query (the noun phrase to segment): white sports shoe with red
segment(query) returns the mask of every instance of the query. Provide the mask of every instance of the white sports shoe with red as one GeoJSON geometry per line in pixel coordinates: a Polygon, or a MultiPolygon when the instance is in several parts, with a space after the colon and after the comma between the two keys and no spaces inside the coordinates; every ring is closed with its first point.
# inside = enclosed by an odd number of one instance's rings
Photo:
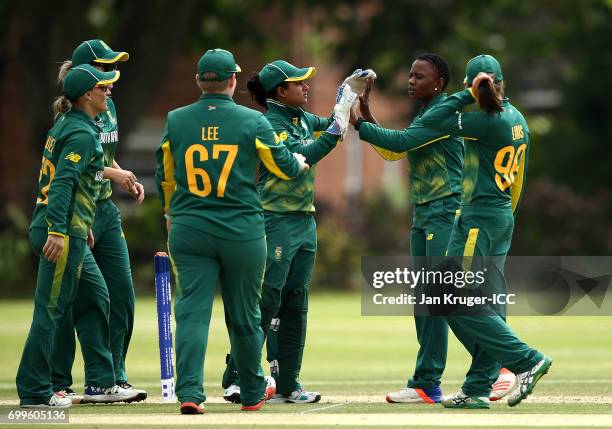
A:
{"type": "Polygon", "coordinates": [[[496,401],[501,399],[507,395],[515,388],[516,384],[516,375],[510,371],[505,368],[501,368],[497,381],[492,385],[492,390],[489,397],[489,401],[496,401]]]}

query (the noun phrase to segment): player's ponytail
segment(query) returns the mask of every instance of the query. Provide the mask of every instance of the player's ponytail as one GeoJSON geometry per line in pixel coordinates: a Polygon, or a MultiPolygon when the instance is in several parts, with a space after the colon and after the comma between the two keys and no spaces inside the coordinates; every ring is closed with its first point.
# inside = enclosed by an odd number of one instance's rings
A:
{"type": "Polygon", "coordinates": [[[63,83],[64,80],[66,76],[72,67],[73,66],[71,60],[67,60],[62,63],[60,67],[58,72],[57,83],[59,84],[63,83]]]}
{"type": "Polygon", "coordinates": [[[266,92],[257,74],[254,74],[247,82],[246,86],[251,96],[251,98],[255,103],[264,108],[267,109],[266,99],[277,99],[276,93],[278,87],[282,87],[287,88],[288,86],[286,82],[283,82],[277,86],[266,92]]]}
{"type": "Polygon", "coordinates": [[[52,105],[52,109],[53,115],[54,120],[57,120],[58,116],[62,115],[68,111],[72,108],[72,104],[70,100],[64,95],[58,97],[57,96],[52,105]]]}
{"type": "MultiPolygon", "coordinates": [[[[57,120],[58,116],[65,113],[72,108],[72,104],[66,96],[62,95],[55,99],[52,105],[53,119],[57,120]]],[[[62,84],[66,76],[72,67],[72,63],[69,59],[61,64],[60,68],[59,68],[57,80],[58,84],[62,84]]]]}
{"type": "Polygon", "coordinates": [[[488,79],[483,79],[479,84],[477,89],[478,97],[478,103],[481,109],[487,113],[497,113],[503,111],[502,103],[501,99],[503,98],[503,88],[500,81],[494,83],[488,79]]]}
{"type": "Polygon", "coordinates": [[[259,78],[257,74],[254,74],[247,82],[247,89],[251,96],[252,101],[253,101],[262,107],[267,108],[267,102],[266,104],[267,95],[259,78]]]}

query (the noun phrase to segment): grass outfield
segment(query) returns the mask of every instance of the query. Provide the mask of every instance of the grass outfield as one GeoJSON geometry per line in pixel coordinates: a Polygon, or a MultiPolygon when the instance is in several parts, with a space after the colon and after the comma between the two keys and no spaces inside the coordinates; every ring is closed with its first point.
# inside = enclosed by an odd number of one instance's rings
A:
{"type": "MultiPolygon", "coordinates": [[[[307,344],[301,378],[307,388],[321,391],[323,398],[320,403],[309,405],[269,405],[261,412],[247,415],[239,413],[236,405],[218,403],[222,392],[220,381],[228,345],[221,303],[215,304],[205,368],[205,386],[208,399],[206,416],[177,416],[177,404],[154,403],[160,396],[156,317],[153,299],[145,298],[138,299],[135,328],[127,363],[131,383],[148,390],[152,400],[145,404],[101,406],[78,406],[70,409],[71,422],[91,428],[116,423],[143,426],[189,424],[222,425],[226,428],[248,424],[260,427],[306,426],[319,427],[346,425],[353,427],[391,426],[413,424],[417,427],[448,426],[465,425],[579,427],[612,427],[612,348],[610,344],[612,318],[596,317],[515,317],[509,321],[520,337],[555,359],[553,367],[526,402],[515,408],[495,403],[490,410],[475,411],[445,410],[438,406],[415,406],[384,404],[385,393],[402,387],[413,370],[416,342],[413,321],[408,317],[360,317],[359,294],[314,293],[311,298],[307,344]]],[[[15,406],[17,398],[14,383],[18,363],[31,318],[33,304],[29,301],[3,301],[0,306],[0,415],[15,406]]],[[[451,334],[448,363],[442,386],[444,393],[451,393],[458,389],[469,363],[468,354],[451,334]]],[[[82,359],[78,353],[74,371],[76,391],[83,385],[82,359]]]]}

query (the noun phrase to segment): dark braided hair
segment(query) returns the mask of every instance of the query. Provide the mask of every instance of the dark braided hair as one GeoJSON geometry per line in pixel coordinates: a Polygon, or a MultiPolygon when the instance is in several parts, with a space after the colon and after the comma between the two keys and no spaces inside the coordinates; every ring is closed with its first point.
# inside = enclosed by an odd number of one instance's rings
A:
{"type": "Polygon", "coordinates": [[[248,80],[246,85],[251,97],[254,102],[262,107],[267,109],[266,99],[277,99],[276,90],[279,86],[282,87],[287,88],[288,86],[286,82],[283,82],[269,91],[265,91],[257,73],[254,73],[250,79],[248,80]]]}
{"type": "Polygon", "coordinates": [[[430,63],[437,72],[440,78],[442,78],[444,82],[441,91],[444,91],[448,84],[450,79],[450,71],[448,63],[444,58],[439,55],[432,53],[425,53],[417,56],[416,60],[422,60],[430,63]]]}

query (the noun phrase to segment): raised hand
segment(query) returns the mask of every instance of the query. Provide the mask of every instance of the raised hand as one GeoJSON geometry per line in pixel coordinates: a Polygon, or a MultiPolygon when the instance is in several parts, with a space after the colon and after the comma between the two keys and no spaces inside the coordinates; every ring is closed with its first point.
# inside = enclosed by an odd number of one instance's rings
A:
{"type": "Polygon", "coordinates": [[[493,79],[489,74],[484,72],[480,72],[474,79],[472,83],[472,89],[477,90],[482,82],[486,80],[488,80],[492,83],[493,83],[493,79]]]}
{"type": "Polygon", "coordinates": [[[370,94],[372,87],[374,78],[367,78],[366,81],[366,85],[363,94],[359,98],[359,103],[360,113],[362,117],[363,117],[365,121],[377,124],[379,124],[373,115],[370,110],[369,101],[370,94]]]}
{"type": "Polygon", "coordinates": [[[353,73],[344,80],[343,84],[348,84],[351,88],[356,94],[361,96],[366,88],[368,79],[373,80],[377,77],[375,72],[371,69],[361,70],[363,69],[356,69],[353,73]]]}
{"type": "Polygon", "coordinates": [[[339,88],[337,94],[336,103],[334,107],[334,120],[327,130],[328,133],[338,135],[343,140],[347,132],[351,110],[357,101],[357,94],[352,90],[350,85],[343,83],[339,88]]]}

